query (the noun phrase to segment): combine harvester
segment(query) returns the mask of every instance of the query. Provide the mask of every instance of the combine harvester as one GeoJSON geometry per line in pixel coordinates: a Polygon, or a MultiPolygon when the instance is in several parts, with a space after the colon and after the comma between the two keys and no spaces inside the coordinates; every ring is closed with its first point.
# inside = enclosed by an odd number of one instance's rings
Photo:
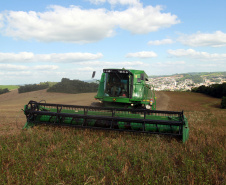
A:
{"type": "Polygon", "coordinates": [[[104,69],[101,78],[96,97],[104,106],[100,107],[71,105],[54,104],[31,101],[26,105],[24,107],[24,113],[26,116],[27,122],[23,128],[28,128],[40,124],[66,126],[85,128],[112,130],[134,132],[169,135],[175,136],[179,138],[184,142],[188,140],[189,132],[188,124],[187,120],[183,114],[183,112],[167,111],[156,110],[156,100],[153,86],[149,85],[147,75],[144,71],[140,70],[112,69],[104,69]]]}

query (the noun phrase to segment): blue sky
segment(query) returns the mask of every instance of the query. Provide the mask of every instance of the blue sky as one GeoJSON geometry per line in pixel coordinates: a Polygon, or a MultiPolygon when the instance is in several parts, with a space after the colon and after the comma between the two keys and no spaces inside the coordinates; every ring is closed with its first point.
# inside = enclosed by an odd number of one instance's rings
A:
{"type": "Polygon", "coordinates": [[[193,0],[186,1],[174,0],[152,0],[148,1],[130,0],[40,0],[9,0],[0,2],[0,85],[37,83],[47,81],[59,81],[63,78],[86,80],[91,79],[92,71],[97,71],[97,78],[99,78],[103,68],[119,68],[144,69],[148,75],[169,75],[177,73],[226,71],[226,9],[226,0],[205,0],[201,1],[193,0]]]}

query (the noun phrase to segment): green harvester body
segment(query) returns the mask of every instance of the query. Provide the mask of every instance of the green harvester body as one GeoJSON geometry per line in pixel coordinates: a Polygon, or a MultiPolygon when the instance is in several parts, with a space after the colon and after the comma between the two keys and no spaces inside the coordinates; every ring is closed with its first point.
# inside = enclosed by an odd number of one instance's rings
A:
{"type": "Polygon", "coordinates": [[[68,126],[80,128],[111,130],[133,132],[137,132],[153,134],[171,135],[179,138],[184,142],[188,140],[189,134],[188,122],[182,111],[182,112],[156,110],[156,104],[154,90],[153,86],[148,84],[148,77],[145,72],[140,70],[110,69],[104,69],[100,82],[97,94],[95,98],[100,100],[106,107],[102,107],[82,106],[74,105],[54,104],[31,101],[26,105],[24,107],[24,113],[26,116],[27,122],[23,128],[27,128],[41,124],[63,126],[68,126]],[[114,85],[118,85],[121,88],[114,87],[114,85]]]}
{"type": "Polygon", "coordinates": [[[95,98],[100,100],[106,107],[111,107],[142,108],[149,107],[149,109],[156,110],[156,100],[154,88],[153,86],[149,84],[148,79],[148,75],[142,70],[136,70],[116,69],[104,69],[101,78],[97,94],[95,98]]]}

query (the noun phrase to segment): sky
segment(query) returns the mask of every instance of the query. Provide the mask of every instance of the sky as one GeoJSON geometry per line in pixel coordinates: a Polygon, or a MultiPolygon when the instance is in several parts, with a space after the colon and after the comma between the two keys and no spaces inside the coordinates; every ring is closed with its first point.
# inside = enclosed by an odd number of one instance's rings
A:
{"type": "Polygon", "coordinates": [[[0,5],[0,85],[7,85],[30,84],[49,81],[58,82],[63,78],[86,80],[91,80],[92,72],[96,71],[96,79],[100,78],[103,68],[120,68],[144,70],[149,75],[170,75],[178,73],[197,72],[211,72],[226,71],[226,0],[188,0],[109,0],[9,0],[5,1],[1,0],[0,5]]]}

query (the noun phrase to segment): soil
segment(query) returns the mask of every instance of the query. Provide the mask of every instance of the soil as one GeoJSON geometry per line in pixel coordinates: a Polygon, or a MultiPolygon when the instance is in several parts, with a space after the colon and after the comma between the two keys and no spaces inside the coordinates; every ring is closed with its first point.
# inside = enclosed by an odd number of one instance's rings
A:
{"type": "Polygon", "coordinates": [[[156,91],[156,109],[159,110],[168,110],[168,106],[169,104],[170,98],[167,94],[166,92],[156,91]]]}
{"type": "MultiPolygon", "coordinates": [[[[27,103],[31,100],[38,101],[44,100],[48,103],[64,104],[75,105],[83,105],[87,106],[94,105],[98,105],[98,100],[95,100],[94,97],[96,93],[69,94],[63,93],[58,93],[46,92],[46,90],[42,90],[31,92],[18,94],[18,90],[12,90],[11,92],[0,95],[0,135],[6,135],[11,134],[20,133],[26,121],[25,115],[24,115],[22,110],[27,103]]],[[[167,110],[170,98],[165,92],[156,92],[157,110],[167,110]]]]}

